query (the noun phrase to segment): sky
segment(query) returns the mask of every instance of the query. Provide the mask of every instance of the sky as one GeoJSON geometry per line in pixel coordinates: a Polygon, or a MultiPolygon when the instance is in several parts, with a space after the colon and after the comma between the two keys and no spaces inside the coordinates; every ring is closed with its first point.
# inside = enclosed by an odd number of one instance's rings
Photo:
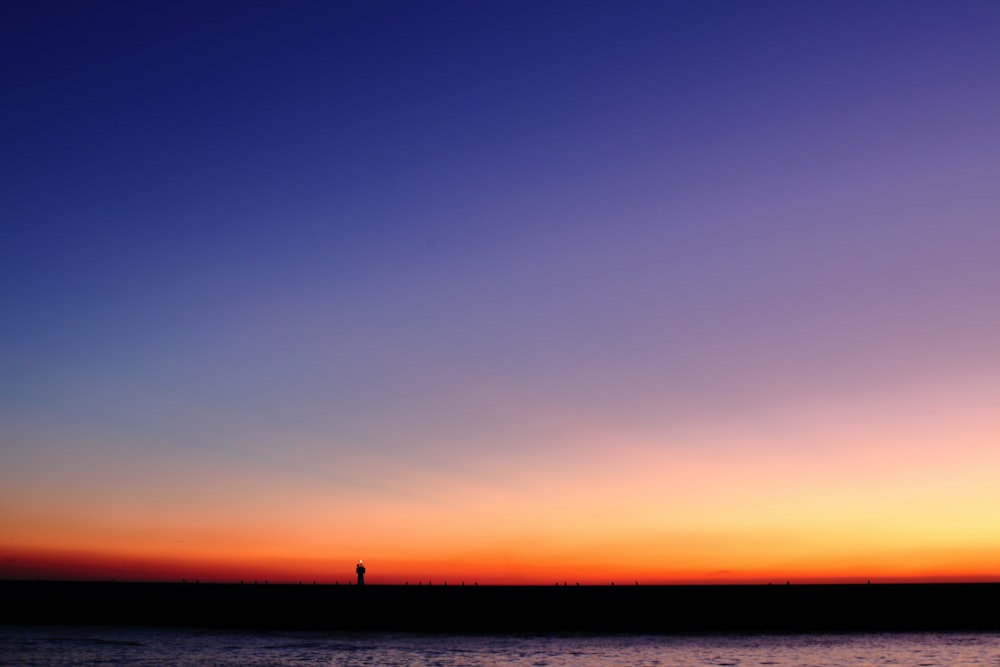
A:
{"type": "Polygon", "coordinates": [[[259,2],[254,0],[75,2],[13,0],[0,13],[0,578],[348,582],[364,558],[368,583],[718,583],[1000,580],[1000,4],[987,1],[593,1],[259,2]]]}

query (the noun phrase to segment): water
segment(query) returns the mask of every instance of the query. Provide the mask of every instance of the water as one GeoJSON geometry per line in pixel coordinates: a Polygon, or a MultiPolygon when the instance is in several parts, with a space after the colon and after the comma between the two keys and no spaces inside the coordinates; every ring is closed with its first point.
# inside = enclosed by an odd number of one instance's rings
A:
{"type": "Polygon", "coordinates": [[[757,636],[483,636],[386,634],[214,632],[198,630],[130,628],[32,627],[0,626],[0,665],[48,667],[77,665],[194,666],[302,667],[307,666],[395,666],[476,667],[481,666],[584,667],[690,666],[847,667],[855,666],[948,667],[1000,665],[1000,634],[901,634],[757,636]]]}

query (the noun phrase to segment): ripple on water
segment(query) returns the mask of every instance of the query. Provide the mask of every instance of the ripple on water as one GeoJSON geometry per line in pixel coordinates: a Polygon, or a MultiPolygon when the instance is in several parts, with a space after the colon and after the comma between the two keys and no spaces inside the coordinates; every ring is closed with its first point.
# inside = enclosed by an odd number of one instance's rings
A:
{"type": "Polygon", "coordinates": [[[43,667],[71,665],[126,664],[138,667],[207,665],[256,667],[396,665],[403,667],[523,667],[648,667],[652,665],[727,667],[749,665],[792,667],[870,667],[874,665],[904,665],[908,667],[966,667],[1000,664],[1000,634],[918,634],[757,636],[483,636],[380,634],[211,632],[178,629],[114,628],[41,628],[0,626],[1,664],[43,667]]]}

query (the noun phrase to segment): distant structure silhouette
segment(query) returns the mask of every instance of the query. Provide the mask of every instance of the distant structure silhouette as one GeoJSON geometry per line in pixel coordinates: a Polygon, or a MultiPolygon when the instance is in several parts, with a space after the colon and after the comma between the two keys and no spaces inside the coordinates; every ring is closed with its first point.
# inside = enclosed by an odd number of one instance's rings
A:
{"type": "Polygon", "coordinates": [[[363,564],[363,560],[359,560],[359,561],[356,567],[357,578],[357,582],[359,586],[364,585],[364,578],[366,570],[363,564]]]}

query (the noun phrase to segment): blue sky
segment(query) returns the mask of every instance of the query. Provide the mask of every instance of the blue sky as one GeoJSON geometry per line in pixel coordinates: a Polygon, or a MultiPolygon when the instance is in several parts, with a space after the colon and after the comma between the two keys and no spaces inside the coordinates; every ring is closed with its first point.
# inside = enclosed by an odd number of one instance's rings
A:
{"type": "MultiPolygon", "coordinates": [[[[73,521],[126,551],[142,541],[108,507],[145,507],[151,522],[180,497],[194,466],[227,497],[284,500],[286,487],[315,484],[317,502],[338,512],[341,491],[415,507],[437,493],[462,505],[464,483],[549,504],[555,487],[615,503],[636,469],[676,475],[665,461],[706,457],[735,475],[730,460],[791,461],[813,471],[816,459],[875,445],[896,458],[910,435],[908,417],[965,396],[934,428],[977,434],[957,444],[935,434],[920,451],[949,452],[970,468],[992,469],[998,459],[980,444],[999,432],[987,399],[997,387],[997,175],[1000,162],[999,9],[990,2],[598,2],[76,3],[7,3],[0,25],[3,62],[0,306],[6,314],[0,337],[0,441],[8,490],[0,498],[11,539],[27,549],[53,548],[66,507],[39,499],[87,461],[76,497],[105,494],[123,476],[147,476],[165,490],[154,500],[127,484],[73,521]],[[585,475],[564,462],[611,472],[606,497],[585,475]],[[552,470],[551,489],[531,484],[537,469],[552,470]],[[809,444],[831,431],[846,434],[839,443],[809,444]],[[246,472],[240,483],[220,481],[234,467],[246,472]]],[[[681,530],[669,518],[636,526],[634,540],[681,530]]],[[[218,521],[252,522],[237,501],[218,521]]],[[[303,541],[295,553],[350,549],[303,541]]],[[[587,521],[583,511],[566,510],[568,523],[587,521]]],[[[447,555],[466,551],[444,534],[447,555]]],[[[390,538],[396,524],[373,513],[390,538]]],[[[691,500],[708,517],[721,508],[691,500]]],[[[64,548],[95,549],[66,537],[64,548]]]]}

